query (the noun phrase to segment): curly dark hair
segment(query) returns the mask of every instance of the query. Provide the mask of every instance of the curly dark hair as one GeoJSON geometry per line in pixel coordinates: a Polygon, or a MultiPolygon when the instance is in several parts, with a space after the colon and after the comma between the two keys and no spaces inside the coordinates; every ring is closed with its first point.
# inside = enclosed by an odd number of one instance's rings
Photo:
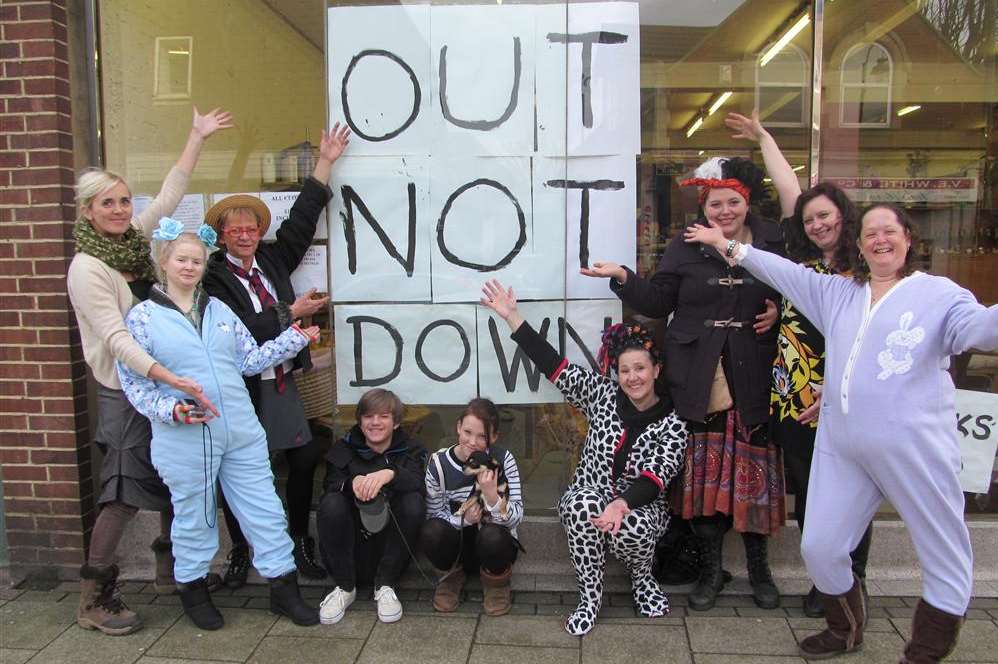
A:
{"type": "Polygon", "coordinates": [[[602,343],[597,356],[598,367],[604,374],[608,374],[611,369],[616,369],[620,355],[629,350],[640,349],[648,352],[654,364],[660,363],[660,358],[653,333],[639,323],[632,322],[628,323],[621,323],[608,327],[602,334],[602,343]]]}
{"type": "Polygon", "coordinates": [[[910,243],[904,262],[899,271],[899,276],[904,277],[912,274],[915,270],[916,253],[914,249],[916,242],[916,232],[912,221],[906,210],[892,203],[882,202],[871,205],[863,210],[860,220],[855,232],[855,241],[856,247],[852,253],[852,274],[855,281],[859,283],[864,283],[870,280],[870,273],[869,266],[859,250],[862,234],[863,220],[867,214],[876,209],[885,209],[891,211],[895,216],[900,225],[904,228],[908,235],[910,243]]]}
{"type": "Polygon", "coordinates": [[[733,178],[738,180],[750,190],[750,203],[758,203],[766,198],[767,192],[763,182],[765,175],[764,171],[749,159],[741,157],[735,157],[725,160],[721,165],[723,179],[733,178]]]}
{"type": "Polygon", "coordinates": [[[859,212],[856,206],[841,188],[830,182],[821,182],[802,193],[797,199],[793,214],[787,221],[785,229],[788,257],[796,262],[803,262],[822,258],[823,254],[806,235],[803,224],[803,209],[810,202],[821,196],[827,197],[837,208],[841,217],[841,227],[838,242],[831,267],[839,272],[845,272],[850,268],[855,246],[853,239],[856,235],[856,227],[859,221],[859,212]]]}

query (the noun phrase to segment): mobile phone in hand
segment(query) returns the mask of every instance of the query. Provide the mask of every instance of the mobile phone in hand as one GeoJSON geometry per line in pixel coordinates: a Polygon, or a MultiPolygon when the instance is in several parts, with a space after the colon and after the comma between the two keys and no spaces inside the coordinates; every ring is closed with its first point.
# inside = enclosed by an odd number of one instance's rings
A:
{"type": "Polygon", "coordinates": [[[205,415],[205,411],[194,398],[183,399],[183,403],[194,407],[187,411],[186,415],[192,418],[203,418],[205,415]]]}

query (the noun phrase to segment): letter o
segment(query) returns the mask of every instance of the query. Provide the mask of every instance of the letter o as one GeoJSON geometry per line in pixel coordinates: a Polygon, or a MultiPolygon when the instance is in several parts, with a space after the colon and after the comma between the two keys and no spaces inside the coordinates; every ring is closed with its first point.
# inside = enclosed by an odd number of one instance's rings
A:
{"type": "Polygon", "coordinates": [[[470,344],[463,328],[453,320],[440,319],[431,323],[422,330],[417,340],[415,348],[415,361],[422,372],[433,380],[444,383],[452,381],[462,375],[468,368],[470,364],[471,354],[470,344]],[[455,328],[464,347],[464,353],[459,367],[453,372],[445,376],[441,376],[428,368],[422,356],[422,347],[429,334],[435,329],[444,326],[455,328]]]}
{"type": "Polygon", "coordinates": [[[508,188],[496,181],[482,178],[473,181],[461,186],[449,196],[442,210],[437,226],[437,244],[444,258],[453,264],[482,272],[495,271],[504,267],[510,263],[521,250],[526,241],[526,226],[524,213],[520,205],[508,188]],[[477,186],[489,186],[498,190],[507,196],[513,204],[517,213],[519,229],[519,234],[513,249],[493,265],[475,263],[461,259],[447,249],[444,240],[444,230],[446,219],[452,205],[457,198],[466,191],[477,186]]]}
{"type": "Polygon", "coordinates": [[[386,141],[400,134],[412,124],[418,115],[421,101],[421,90],[413,69],[398,56],[386,50],[372,49],[367,49],[356,54],[351,60],[342,79],[341,90],[341,99],[345,120],[355,134],[366,140],[374,142],[386,141]],[[413,87],[413,107],[409,116],[403,124],[395,130],[379,136],[374,136],[366,134],[353,122],[349,107],[347,95],[347,85],[355,67],[360,60],[368,56],[375,56],[388,58],[400,66],[408,75],[413,87]]]}

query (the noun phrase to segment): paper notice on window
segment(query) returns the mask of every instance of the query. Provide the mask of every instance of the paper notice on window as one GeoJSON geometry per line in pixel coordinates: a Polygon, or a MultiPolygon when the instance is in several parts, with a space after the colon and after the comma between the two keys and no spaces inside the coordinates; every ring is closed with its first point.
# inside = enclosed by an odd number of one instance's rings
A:
{"type": "Polygon", "coordinates": [[[326,293],[328,288],[327,275],[327,246],[314,245],[308,249],[298,267],[291,275],[291,279],[295,294],[299,296],[314,288],[318,293],[326,293]]]}

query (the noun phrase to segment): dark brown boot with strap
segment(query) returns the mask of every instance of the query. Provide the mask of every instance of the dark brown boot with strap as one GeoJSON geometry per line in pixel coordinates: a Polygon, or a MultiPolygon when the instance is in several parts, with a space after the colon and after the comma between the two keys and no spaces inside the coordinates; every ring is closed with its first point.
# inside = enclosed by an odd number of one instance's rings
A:
{"type": "Polygon", "coordinates": [[[444,613],[455,612],[460,602],[460,595],[466,580],[466,576],[463,568],[459,566],[449,571],[438,570],[438,574],[443,577],[438,583],[435,589],[432,604],[436,611],[444,613]]]}
{"type": "Polygon", "coordinates": [[[906,645],[900,664],[926,664],[939,662],[951,653],[956,644],[960,628],[964,620],[963,617],[944,612],[921,599],[917,604],[912,622],[911,638],[906,645]]]}
{"type": "Polygon", "coordinates": [[[824,659],[859,650],[862,646],[867,609],[860,581],[854,577],[854,585],[845,595],[822,595],[825,609],[825,617],[828,626],[826,630],[802,640],[799,645],[799,653],[806,659],[824,659]]]}
{"type": "Polygon", "coordinates": [[[120,596],[117,585],[118,569],[116,565],[105,567],[94,567],[84,564],[81,569],[81,595],[76,617],[77,624],[86,629],[96,629],[108,635],[118,636],[130,634],[142,628],[143,624],[140,618],[125,605],[120,596]]]}
{"type": "Polygon", "coordinates": [[[480,571],[480,577],[483,589],[483,607],[487,616],[499,616],[506,615],[511,609],[511,579],[512,565],[500,574],[493,574],[482,567],[480,571]]]}

